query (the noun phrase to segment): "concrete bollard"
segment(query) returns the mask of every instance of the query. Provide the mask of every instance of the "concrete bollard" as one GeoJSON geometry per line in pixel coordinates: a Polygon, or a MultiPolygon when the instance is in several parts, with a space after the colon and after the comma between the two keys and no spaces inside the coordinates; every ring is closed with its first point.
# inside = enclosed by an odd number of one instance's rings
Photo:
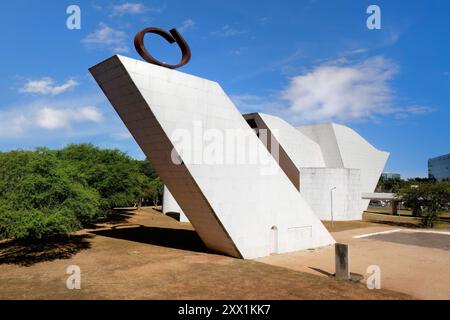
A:
{"type": "Polygon", "coordinates": [[[335,277],[338,279],[345,280],[349,280],[350,278],[349,265],[348,246],[349,245],[336,243],[335,246],[335,277]]]}

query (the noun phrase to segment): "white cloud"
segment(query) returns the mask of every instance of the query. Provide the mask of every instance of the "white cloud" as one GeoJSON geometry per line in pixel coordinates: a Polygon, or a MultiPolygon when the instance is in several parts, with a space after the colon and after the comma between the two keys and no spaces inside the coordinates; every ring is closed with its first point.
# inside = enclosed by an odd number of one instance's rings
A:
{"type": "Polygon", "coordinates": [[[132,139],[133,137],[130,132],[126,131],[122,132],[114,133],[112,135],[113,139],[121,141],[124,140],[132,139]]]}
{"type": "Polygon", "coordinates": [[[127,36],[125,32],[118,30],[112,28],[102,23],[101,22],[98,29],[91,33],[81,40],[82,43],[91,48],[99,48],[104,49],[111,50],[117,53],[125,53],[129,51],[129,48],[127,44],[127,36]]]}
{"type": "Polygon", "coordinates": [[[234,55],[238,56],[243,54],[248,48],[246,47],[240,47],[236,49],[232,49],[227,52],[231,55],[234,55]]]}
{"type": "Polygon", "coordinates": [[[354,55],[363,54],[369,52],[369,49],[367,48],[361,47],[363,48],[352,49],[354,50],[348,50],[341,53],[340,54],[341,57],[353,56],[354,55]]]}
{"type": "Polygon", "coordinates": [[[99,123],[103,118],[101,112],[96,107],[90,106],[77,108],[69,109],[60,109],[48,107],[44,107],[36,112],[35,117],[36,124],[41,128],[50,130],[61,129],[67,129],[71,127],[72,123],[79,122],[92,122],[99,123]]]}
{"type": "Polygon", "coordinates": [[[405,119],[411,117],[409,116],[418,115],[422,115],[430,113],[435,111],[435,109],[425,106],[407,106],[409,107],[402,108],[398,108],[396,109],[396,113],[395,115],[396,119],[405,119]]]}
{"type": "Polygon", "coordinates": [[[112,15],[116,16],[119,15],[119,16],[127,14],[135,14],[144,13],[146,9],[144,5],[141,3],[133,3],[127,2],[122,4],[113,6],[113,10],[112,15]]]}
{"type": "Polygon", "coordinates": [[[221,28],[221,29],[211,32],[212,35],[223,37],[232,37],[241,35],[247,33],[247,31],[245,30],[240,30],[232,28],[228,25],[226,25],[221,28]]]}
{"type": "Polygon", "coordinates": [[[188,20],[183,21],[181,25],[181,26],[178,27],[178,31],[182,33],[190,30],[194,30],[196,28],[196,24],[194,20],[190,19],[186,19],[188,20]]]}
{"type": "Polygon", "coordinates": [[[93,123],[97,125],[105,119],[100,109],[86,103],[98,100],[96,97],[84,97],[86,98],[68,99],[53,101],[48,100],[36,101],[29,104],[5,108],[0,112],[0,138],[16,137],[15,138],[38,134],[39,130],[51,131],[62,130],[71,130],[76,125],[81,125],[87,123],[93,123]]]}
{"type": "Polygon", "coordinates": [[[379,56],[361,62],[352,64],[330,63],[320,65],[307,72],[291,78],[288,86],[274,97],[234,96],[235,103],[246,111],[261,111],[280,115],[292,122],[301,123],[332,122],[330,121],[344,122],[359,120],[375,119],[380,116],[394,114],[398,119],[408,116],[428,113],[434,110],[428,107],[418,106],[396,107],[396,98],[391,87],[390,82],[398,71],[398,67],[391,61],[379,56]]]}
{"type": "Polygon", "coordinates": [[[263,25],[265,25],[269,23],[271,19],[268,17],[262,17],[258,19],[258,22],[263,25]]]}
{"type": "Polygon", "coordinates": [[[289,105],[287,112],[294,115],[299,119],[307,121],[343,121],[370,118],[378,114],[388,114],[394,111],[392,106],[393,98],[389,82],[397,71],[397,66],[382,57],[376,57],[351,66],[327,65],[320,66],[305,74],[292,78],[289,85],[281,94],[281,98],[287,101],[289,105]]]}
{"type": "Polygon", "coordinates": [[[389,30],[386,32],[388,32],[385,38],[383,45],[387,46],[391,46],[396,44],[399,40],[401,35],[399,31],[395,30],[389,30]]]}
{"type": "Polygon", "coordinates": [[[77,81],[70,79],[65,83],[61,85],[56,85],[53,79],[49,77],[45,77],[37,80],[30,80],[18,91],[26,93],[37,93],[45,95],[51,95],[53,96],[58,95],[70,89],[79,85],[77,81]]]}
{"type": "Polygon", "coordinates": [[[142,15],[148,13],[148,12],[161,13],[166,9],[165,5],[163,5],[159,7],[151,7],[147,6],[140,2],[126,2],[121,4],[115,5],[112,6],[112,10],[110,16],[111,17],[118,17],[126,15],[142,15]]]}
{"type": "Polygon", "coordinates": [[[14,110],[10,110],[6,111],[0,111],[0,138],[5,137],[9,137],[19,135],[23,133],[29,121],[26,115],[27,114],[15,112],[14,110]]]}

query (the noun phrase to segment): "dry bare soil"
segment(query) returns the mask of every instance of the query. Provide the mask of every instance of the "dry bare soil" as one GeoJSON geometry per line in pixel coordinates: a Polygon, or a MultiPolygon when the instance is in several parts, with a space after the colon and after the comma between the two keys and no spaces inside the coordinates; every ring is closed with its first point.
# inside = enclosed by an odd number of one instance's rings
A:
{"type": "Polygon", "coordinates": [[[189,223],[180,223],[151,208],[147,208],[137,211],[123,211],[113,219],[89,230],[84,230],[67,239],[49,240],[39,243],[30,243],[0,242],[0,299],[6,299],[410,299],[408,295],[387,290],[368,290],[363,284],[342,281],[250,260],[240,260],[208,252],[189,223]],[[67,275],[66,270],[69,265],[78,265],[81,269],[81,290],[69,290],[66,286],[67,275]]]}

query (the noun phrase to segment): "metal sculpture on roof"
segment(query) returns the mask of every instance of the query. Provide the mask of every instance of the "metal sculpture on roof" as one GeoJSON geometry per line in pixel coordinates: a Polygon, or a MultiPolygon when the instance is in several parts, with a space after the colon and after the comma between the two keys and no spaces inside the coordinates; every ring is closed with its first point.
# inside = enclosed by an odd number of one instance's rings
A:
{"type": "Polygon", "coordinates": [[[159,28],[150,27],[142,30],[137,33],[134,39],[134,44],[137,51],[141,57],[149,63],[157,65],[171,69],[175,69],[181,67],[185,65],[190,61],[191,55],[190,47],[189,46],[184,39],[180,34],[175,28],[170,30],[170,33],[164,30],[159,28]],[[144,42],[144,38],[147,33],[151,33],[156,34],[162,37],[171,44],[176,42],[180,48],[182,53],[182,59],[178,64],[174,65],[165,63],[158,60],[151,55],[146,48],[144,42]]]}

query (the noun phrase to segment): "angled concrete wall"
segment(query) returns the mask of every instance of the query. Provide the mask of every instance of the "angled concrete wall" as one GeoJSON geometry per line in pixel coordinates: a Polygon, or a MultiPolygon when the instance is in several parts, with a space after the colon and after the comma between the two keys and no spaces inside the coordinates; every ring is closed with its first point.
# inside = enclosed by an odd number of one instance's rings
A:
{"type": "Polygon", "coordinates": [[[281,170],[273,170],[272,174],[263,173],[261,162],[269,168],[279,168],[276,162],[217,83],[197,77],[121,56],[115,56],[90,69],[92,74],[156,170],[175,198],[203,241],[210,249],[236,257],[251,258],[266,256],[274,252],[281,253],[333,244],[334,240],[315,215],[310,207],[281,170]],[[227,130],[243,132],[261,159],[258,163],[212,164],[198,163],[194,160],[202,157],[202,146],[194,144],[190,149],[181,148],[176,137],[180,129],[195,136],[198,123],[206,130],[211,129],[224,134],[227,130]],[[180,158],[182,165],[175,164],[172,160],[172,151],[174,147],[180,158]]]}

